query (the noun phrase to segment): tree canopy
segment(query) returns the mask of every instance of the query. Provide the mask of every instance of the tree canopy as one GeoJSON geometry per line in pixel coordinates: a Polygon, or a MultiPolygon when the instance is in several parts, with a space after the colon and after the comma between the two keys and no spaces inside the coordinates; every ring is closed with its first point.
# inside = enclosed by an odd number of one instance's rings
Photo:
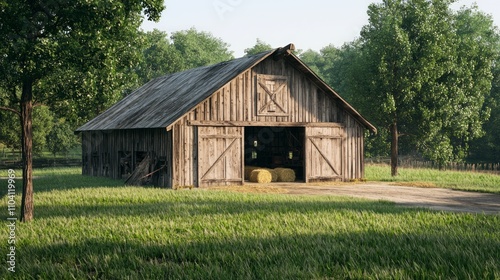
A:
{"type": "Polygon", "coordinates": [[[369,147],[385,149],[386,139],[392,140],[393,175],[397,174],[397,157],[401,146],[408,152],[415,152],[440,164],[465,158],[471,141],[484,135],[483,124],[488,120],[493,103],[490,97],[493,69],[500,50],[498,43],[498,33],[490,17],[480,12],[474,7],[454,11],[449,7],[453,1],[445,0],[385,0],[381,3],[368,6],[369,24],[363,28],[360,39],[338,49],[330,46],[315,54],[305,54],[313,60],[325,80],[365,115],[370,120],[379,127],[380,134],[376,139],[368,141],[369,147]]]}
{"type": "Polygon", "coordinates": [[[246,56],[250,56],[253,55],[267,51],[272,50],[273,48],[271,45],[265,42],[260,39],[256,39],[256,43],[253,47],[245,49],[244,51],[246,56]]]}
{"type": "Polygon", "coordinates": [[[143,42],[140,48],[142,55],[141,62],[136,72],[140,79],[141,83],[145,83],[150,80],[157,77],[168,74],[187,70],[193,68],[210,65],[235,58],[230,50],[229,52],[229,45],[220,39],[207,32],[199,31],[193,28],[187,30],[175,32],[169,38],[167,33],[158,30],[154,30],[149,32],[141,32],[140,36],[143,42]]]}
{"type": "Polygon", "coordinates": [[[79,96],[70,96],[71,90],[59,90],[52,85],[50,81],[57,80],[69,87],[74,83],[79,83],[79,77],[104,68],[114,70],[122,52],[126,53],[134,39],[144,13],[151,20],[158,20],[163,9],[163,0],[144,1],[140,0],[114,1],[84,0],[66,1],[61,0],[43,1],[33,1],[21,0],[3,3],[0,13],[0,50],[3,55],[0,58],[1,87],[7,92],[6,98],[10,107],[2,106],[4,110],[13,112],[20,117],[23,161],[23,193],[21,211],[21,221],[30,221],[33,217],[32,150],[33,139],[32,122],[33,102],[39,102],[74,99],[78,100],[79,96]]]}
{"type": "Polygon", "coordinates": [[[368,138],[366,149],[369,155],[386,155],[389,150],[388,141],[399,140],[393,144],[395,157],[400,151],[406,154],[417,154],[441,164],[448,161],[463,160],[468,154],[495,154],[496,124],[499,97],[498,90],[498,59],[500,50],[498,30],[489,16],[479,11],[477,6],[465,7],[457,11],[450,8],[452,1],[437,1],[415,0],[408,1],[389,0],[369,6],[369,24],[363,28],[360,38],[339,48],[330,45],[317,52],[309,50],[301,54],[301,58],[341,95],[378,127],[379,134],[368,138]],[[491,147],[487,153],[485,147],[491,147]]]}
{"type": "Polygon", "coordinates": [[[232,52],[228,50],[229,45],[218,38],[207,32],[200,32],[193,28],[185,31],[174,32],[171,37],[173,46],[180,58],[180,65],[177,71],[182,71],[198,67],[217,63],[223,61],[227,61],[234,58],[232,52]]]}

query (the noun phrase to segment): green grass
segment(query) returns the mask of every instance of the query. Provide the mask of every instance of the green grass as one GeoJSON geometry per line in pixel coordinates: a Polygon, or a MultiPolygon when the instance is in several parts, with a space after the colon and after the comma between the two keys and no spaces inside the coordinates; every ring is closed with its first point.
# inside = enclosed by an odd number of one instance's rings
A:
{"type": "Polygon", "coordinates": [[[442,171],[431,169],[417,169],[399,168],[399,176],[395,177],[391,177],[390,172],[390,167],[385,165],[366,165],[366,176],[368,181],[378,181],[404,183],[409,183],[409,185],[446,188],[459,190],[485,192],[492,193],[500,193],[500,174],[493,174],[469,172],[447,171],[442,171]]]}
{"type": "MultiPolygon", "coordinates": [[[[33,156],[35,160],[64,160],[68,159],[73,160],[77,160],[81,159],[82,153],[80,146],[76,146],[70,150],[67,154],[58,153],[54,156],[50,151],[44,151],[36,153],[35,152],[33,156]]],[[[21,155],[21,151],[5,147],[6,146],[0,143],[0,160],[5,161],[10,161],[21,160],[22,156],[21,155]]]]}
{"type": "MultiPolygon", "coordinates": [[[[448,213],[398,207],[388,202],[326,196],[297,196],[270,194],[245,194],[205,190],[191,190],[175,191],[155,188],[123,187],[119,181],[79,176],[79,168],[64,169],[36,170],[35,177],[35,221],[25,224],[17,224],[16,239],[16,274],[10,275],[4,269],[0,271],[0,279],[15,276],[19,279],[326,279],[436,279],[500,279],[500,216],[448,213]]],[[[7,255],[7,228],[3,227],[0,237],[0,254],[7,255]]],[[[6,211],[0,211],[0,219],[6,221],[6,211]]],[[[2,197],[2,207],[6,208],[7,198],[2,197]]]]}

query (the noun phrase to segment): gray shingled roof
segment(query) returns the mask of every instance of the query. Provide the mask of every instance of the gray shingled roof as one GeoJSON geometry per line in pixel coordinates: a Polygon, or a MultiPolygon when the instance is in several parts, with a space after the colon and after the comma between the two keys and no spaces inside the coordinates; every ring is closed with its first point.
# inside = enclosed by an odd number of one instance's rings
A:
{"type": "Polygon", "coordinates": [[[274,52],[274,50],[255,55],[241,58],[209,66],[197,68],[157,78],[142,86],[98,116],[76,130],[77,132],[97,130],[158,128],[166,128],[233,79],[266,58],[274,52]]]}
{"type": "MultiPolygon", "coordinates": [[[[76,130],[76,132],[104,130],[131,129],[158,128],[166,128],[173,124],[180,118],[232,80],[245,71],[256,65],[280,49],[270,51],[209,66],[197,68],[157,78],[142,86],[98,116],[76,130]]],[[[293,65],[327,92],[333,94],[334,98],[340,101],[342,106],[371,131],[376,132],[376,128],[359,114],[356,110],[343,99],[296,56],[292,54],[287,58],[293,65]]]]}

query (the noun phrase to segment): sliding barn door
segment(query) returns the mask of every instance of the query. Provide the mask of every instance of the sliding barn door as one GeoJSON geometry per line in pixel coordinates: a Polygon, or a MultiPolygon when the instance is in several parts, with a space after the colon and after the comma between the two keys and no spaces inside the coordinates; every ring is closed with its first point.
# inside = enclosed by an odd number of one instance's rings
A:
{"type": "Polygon", "coordinates": [[[340,181],[344,180],[343,168],[344,164],[343,149],[343,127],[306,127],[306,138],[305,149],[306,153],[305,157],[306,173],[306,182],[323,181],[340,181]]]}
{"type": "Polygon", "coordinates": [[[222,185],[243,185],[243,127],[198,127],[198,184],[200,187],[222,185]]]}

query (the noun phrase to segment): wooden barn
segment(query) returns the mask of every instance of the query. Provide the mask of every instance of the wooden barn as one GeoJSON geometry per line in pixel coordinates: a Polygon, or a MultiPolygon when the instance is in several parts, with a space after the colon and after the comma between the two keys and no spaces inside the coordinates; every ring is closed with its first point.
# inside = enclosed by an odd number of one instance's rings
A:
{"type": "Polygon", "coordinates": [[[166,187],[226,185],[244,185],[244,167],[248,165],[272,168],[285,167],[295,170],[298,180],[303,182],[326,181],[346,181],[364,177],[364,130],[376,132],[376,128],[365,119],[295,55],[292,44],[286,47],[205,67],[198,68],[157,78],[144,85],[94,119],[77,129],[82,138],[83,165],[82,170],[83,175],[104,176],[118,179],[134,177],[134,182],[166,187]]]}

